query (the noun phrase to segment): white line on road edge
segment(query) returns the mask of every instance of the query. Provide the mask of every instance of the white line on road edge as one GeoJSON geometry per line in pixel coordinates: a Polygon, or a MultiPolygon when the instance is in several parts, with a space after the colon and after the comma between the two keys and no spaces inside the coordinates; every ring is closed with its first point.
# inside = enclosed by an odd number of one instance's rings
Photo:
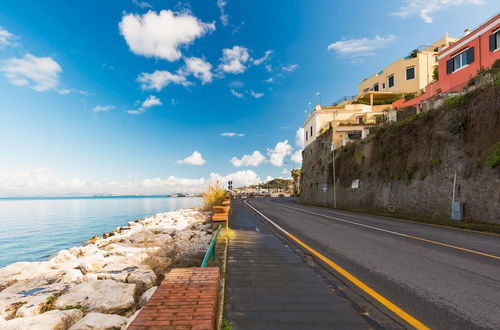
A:
{"type": "Polygon", "coordinates": [[[415,236],[393,231],[380,228],[347,220],[332,216],[330,216],[315,212],[293,207],[273,202],[266,200],[268,203],[277,205],[286,208],[292,209],[311,214],[335,220],[359,226],[369,228],[375,230],[384,232],[403,237],[422,241],[442,246],[459,250],[488,257],[496,259],[500,259],[500,256],[497,256],[465,248],[435,241],[415,236]]]}

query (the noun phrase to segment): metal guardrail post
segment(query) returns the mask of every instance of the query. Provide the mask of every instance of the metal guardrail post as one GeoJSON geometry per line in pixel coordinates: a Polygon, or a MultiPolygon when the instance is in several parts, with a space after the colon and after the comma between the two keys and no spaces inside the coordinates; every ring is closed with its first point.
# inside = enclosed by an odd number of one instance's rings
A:
{"type": "Polygon", "coordinates": [[[220,231],[222,227],[222,225],[219,225],[213,238],[212,239],[208,249],[204,257],[202,262],[201,267],[207,267],[208,261],[211,255],[214,262],[216,259],[216,241],[220,231]]]}

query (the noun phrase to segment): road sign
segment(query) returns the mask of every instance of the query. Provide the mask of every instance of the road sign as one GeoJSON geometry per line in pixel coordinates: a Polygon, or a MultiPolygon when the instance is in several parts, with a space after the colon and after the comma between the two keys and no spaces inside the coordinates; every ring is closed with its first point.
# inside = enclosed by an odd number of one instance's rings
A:
{"type": "Polygon", "coordinates": [[[327,183],[323,183],[322,185],[322,189],[325,194],[326,192],[328,188],[328,187],[327,183]]]}

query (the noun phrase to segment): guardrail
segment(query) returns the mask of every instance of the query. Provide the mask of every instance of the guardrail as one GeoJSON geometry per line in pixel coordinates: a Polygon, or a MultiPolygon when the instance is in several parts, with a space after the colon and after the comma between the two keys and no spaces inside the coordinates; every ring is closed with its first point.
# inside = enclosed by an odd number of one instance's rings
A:
{"type": "Polygon", "coordinates": [[[208,261],[211,256],[213,261],[217,260],[216,259],[216,241],[220,231],[223,225],[219,225],[217,229],[213,238],[212,239],[208,249],[204,257],[202,262],[201,267],[207,267],[208,261]]]}

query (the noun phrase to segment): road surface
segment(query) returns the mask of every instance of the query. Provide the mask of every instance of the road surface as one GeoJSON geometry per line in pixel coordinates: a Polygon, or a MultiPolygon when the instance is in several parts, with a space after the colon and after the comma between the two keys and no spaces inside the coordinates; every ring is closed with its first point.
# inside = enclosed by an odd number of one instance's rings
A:
{"type": "MultiPolygon", "coordinates": [[[[435,329],[500,329],[500,236],[373,216],[299,204],[287,199],[255,198],[246,201],[270,220],[351,274],[399,308],[426,326],[435,329]]],[[[334,275],[364,295],[384,312],[398,320],[398,314],[392,312],[368,294],[333,269],[330,270],[334,275]]]]}

